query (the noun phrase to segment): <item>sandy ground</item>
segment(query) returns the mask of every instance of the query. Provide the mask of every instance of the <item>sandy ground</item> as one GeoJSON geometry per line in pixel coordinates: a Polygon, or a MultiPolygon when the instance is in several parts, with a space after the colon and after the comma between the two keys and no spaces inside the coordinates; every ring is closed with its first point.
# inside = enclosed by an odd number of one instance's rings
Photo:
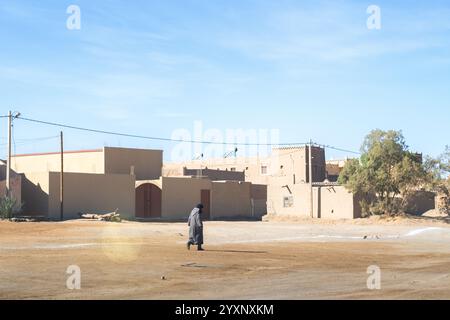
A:
{"type": "Polygon", "coordinates": [[[109,223],[89,221],[71,221],[60,223],[22,223],[0,222],[0,299],[41,299],[450,299],[450,228],[448,224],[426,221],[386,221],[374,223],[362,222],[205,222],[206,252],[187,251],[185,245],[187,230],[184,223],[109,223]],[[66,270],[71,264],[81,267],[81,290],[68,290],[66,286],[66,270]],[[381,290],[368,290],[367,285],[367,268],[374,264],[381,268],[381,290]]]}

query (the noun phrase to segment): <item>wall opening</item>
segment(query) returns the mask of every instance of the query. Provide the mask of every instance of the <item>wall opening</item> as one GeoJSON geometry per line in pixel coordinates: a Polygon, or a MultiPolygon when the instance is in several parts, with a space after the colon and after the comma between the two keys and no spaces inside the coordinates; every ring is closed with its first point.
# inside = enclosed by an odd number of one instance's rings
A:
{"type": "Polygon", "coordinates": [[[136,190],[136,213],[135,211],[136,218],[141,218],[145,219],[152,218],[161,218],[162,191],[159,187],[155,185],[150,183],[146,183],[139,186],[136,190]]]}
{"type": "Polygon", "coordinates": [[[211,208],[211,197],[210,190],[203,189],[205,190],[201,190],[201,203],[202,203],[204,207],[202,211],[202,218],[206,220],[209,220],[211,216],[210,210],[211,208]]]}

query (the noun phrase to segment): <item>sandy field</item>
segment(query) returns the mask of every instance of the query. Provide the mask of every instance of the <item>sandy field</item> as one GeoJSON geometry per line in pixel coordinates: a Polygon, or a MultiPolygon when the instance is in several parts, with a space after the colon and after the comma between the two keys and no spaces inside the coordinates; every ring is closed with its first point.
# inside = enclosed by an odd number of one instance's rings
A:
{"type": "Polygon", "coordinates": [[[187,251],[185,244],[188,231],[185,223],[140,223],[134,222],[112,223],[78,220],[79,221],[27,223],[0,222],[0,299],[388,299],[450,299],[450,228],[448,224],[428,220],[412,221],[398,219],[391,221],[316,222],[301,221],[293,222],[205,222],[205,252],[187,251]],[[69,290],[65,284],[69,276],[66,272],[70,265],[80,266],[81,274],[81,290],[69,290]],[[367,267],[377,265],[381,271],[381,290],[368,290],[367,285],[367,267]]]}

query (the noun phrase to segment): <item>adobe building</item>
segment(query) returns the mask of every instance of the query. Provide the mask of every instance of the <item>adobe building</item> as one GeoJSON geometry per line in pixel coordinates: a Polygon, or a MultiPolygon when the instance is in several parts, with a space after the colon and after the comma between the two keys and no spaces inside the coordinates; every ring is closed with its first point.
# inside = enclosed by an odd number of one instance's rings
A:
{"type": "MultiPolygon", "coordinates": [[[[156,179],[161,176],[163,162],[162,159],[163,150],[134,149],[128,148],[105,147],[101,149],[74,151],[64,151],[64,172],[98,174],[124,174],[128,175],[133,172],[137,180],[156,179]],[[134,169],[134,172],[129,171],[134,169]]],[[[41,153],[35,154],[13,155],[11,164],[12,169],[19,173],[54,172],[60,172],[61,157],[58,151],[53,153],[41,153]]]]}
{"type": "MultiPolygon", "coordinates": [[[[126,219],[133,219],[135,215],[135,184],[137,179],[156,179],[161,175],[162,161],[162,150],[149,150],[105,147],[101,149],[64,152],[64,219],[70,219],[77,218],[80,212],[108,213],[119,209],[120,214],[126,219]]],[[[12,157],[12,168],[23,175],[22,186],[23,213],[27,215],[44,215],[51,219],[60,219],[60,183],[61,157],[60,153],[41,153],[35,154],[16,155],[12,157]]]]}
{"type": "Polygon", "coordinates": [[[259,219],[265,214],[265,210],[260,209],[253,198],[252,190],[252,184],[248,182],[236,181],[213,181],[206,177],[193,178],[191,177],[162,177],[158,180],[142,181],[136,182],[136,211],[138,219],[156,219],[160,218],[164,220],[185,220],[187,215],[198,202],[204,205],[203,215],[204,219],[215,219],[248,218],[259,219]]]}
{"type": "MultiPolygon", "coordinates": [[[[191,176],[171,177],[162,177],[163,151],[157,150],[135,149],[105,147],[101,149],[64,152],[64,219],[78,218],[79,212],[108,213],[117,209],[124,219],[160,219],[171,220],[186,219],[193,207],[200,202],[205,203],[205,212],[211,219],[244,217],[248,218],[261,217],[266,210],[260,207],[260,201],[251,197],[264,196],[264,191],[248,182],[238,181],[239,175],[233,181],[221,180],[227,176],[215,171],[204,171],[209,174],[213,173],[214,177],[195,177],[191,176]]],[[[24,204],[24,215],[44,215],[51,219],[60,219],[60,181],[61,153],[42,153],[38,154],[15,155],[12,160],[12,167],[23,176],[21,185],[24,204]]],[[[192,173],[186,170],[186,174],[192,173]]]]}
{"type": "Polygon", "coordinates": [[[279,215],[331,219],[353,219],[361,216],[361,210],[358,197],[350,193],[342,186],[329,183],[327,179],[325,152],[323,148],[315,146],[311,147],[312,157],[312,177],[313,213],[311,217],[311,191],[309,167],[309,147],[294,147],[274,148],[272,154],[266,157],[213,159],[204,161],[196,160],[179,164],[170,164],[164,165],[163,174],[170,176],[176,174],[180,167],[192,167],[194,171],[202,168],[215,169],[224,172],[244,172],[245,180],[260,185],[266,186],[266,190],[262,192],[260,202],[265,198],[266,204],[264,208],[269,215],[279,215]]]}

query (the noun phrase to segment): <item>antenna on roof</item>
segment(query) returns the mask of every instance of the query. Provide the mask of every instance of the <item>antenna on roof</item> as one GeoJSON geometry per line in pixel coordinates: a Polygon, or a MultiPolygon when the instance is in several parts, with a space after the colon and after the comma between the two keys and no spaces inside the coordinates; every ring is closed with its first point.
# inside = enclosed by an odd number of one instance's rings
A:
{"type": "Polygon", "coordinates": [[[203,153],[198,156],[193,158],[193,160],[198,160],[203,159],[204,155],[203,153]]]}
{"type": "Polygon", "coordinates": [[[224,158],[227,158],[234,154],[234,157],[238,156],[237,155],[238,149],[236,146],[235,149],[224,154],[224,158]]]}

